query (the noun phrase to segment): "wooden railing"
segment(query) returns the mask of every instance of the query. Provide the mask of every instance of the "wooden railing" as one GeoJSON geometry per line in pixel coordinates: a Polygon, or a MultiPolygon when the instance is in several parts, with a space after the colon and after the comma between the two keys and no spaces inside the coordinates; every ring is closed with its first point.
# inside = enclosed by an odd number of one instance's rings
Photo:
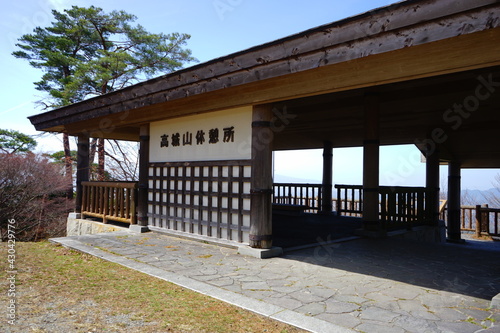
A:
{"type": "Polygon", "coordinates": [[[461,208],[461,212],[460,216],[461,222],[461,230],[464,231],[474,231],[475,229],[475,225],[476,215],[475,217],[476,210],[476,206],[468,205],[463,205],[459,208],[461,208]]]}
{"type": "MultiPolygon", "coordinates": [[[[388,228],[399,227],[403,226],[408,227],[417,223],[422,224],[426,223],[427,219],[425,205],[425,201],[428,194],[427,190],[423,187],[395,187],[381,186],[379,189],[380,200],[379,205],[380,219],[385,223],[388,228]]],[[[363,209],[363,186],[359,185],[334,185],[337,190],[336,208],[338,215],[345,215],[362,217],[363,209]]]]}
{"type": "Polygon", "coordinates": [[[103,223],[107,223],[108,220],[122,222],[132,224],[136,224],[137,219],[136,215],[137,197],[137,182],[82,182],[82,217],[95,217],[103,219],[103,223]]]}
{"type": "Polygon", "coordinates": [[[363,186],[359,185],[335,185],[337,192],[336,203],[335,207],[338,214],[339,215],[362,217],[363,205],[363,186]]]}
{"type": "Polygon", "coordinates": [[[301,206],[307,206],[307,210],[321,210],[322,194],[322,184],[310,184],[288,183],[273,183],[273,204],[279,204],[301,206]]]}
{"type": "Polygon", "coordinates": [[[424,187],[392,187],[382,186],[380,189],[380,218],[385,224],[387,228],[398,228],[402,226],[409,228],[414,225],[419,224],[425,224],[429,219],[426,207],[426,201],[429,195],[429,191],[424,187]]]}
{"type": "MultiPolygon", "coordinates": [[[[347,209],[339,214],[340,215],[352,217],[362,217],[362,205],[361,207],[362,200],[354,199],[343,199],[343,204],[346,208],[347,209]]],[[[333,197],[332,201],[332,205],[336,210],[339,204],[337,199],[333,197]]]]}
{"type": "MultiPolygon", "coordinates": [[[[379,205],[380,218],[387,228],[391,229],[408,228],[415,225],[427,224],[433,218],[428,214],[426,202],[430,194],[426,187],[398,187],[380,186],[379,191],[379,205]]],[[[273,188],[273,204],[280,204],[306,207],[305,212],[313,212],[321,210],[322,184],[274,183],[273,188]]],[[[491,236],[500,237],[499,232],[499,217],[500,209],[491,209],[487,207],[481,207],[482,229],[478,232],[477,213],[477,207],[464,205],[461,209],[461,231],[475,231],[483,234],[487,233],[491,236]]],[[[337,196],[332,202],[338,215],[362,217],[363,209],[363,185],[335,185],[337,196]]],[[[440,206],[440,218],[446,221],[446,206],[444,201],[440,206]]]]}
{"type": "MultiPolygon", "coordinates": [[[[475,232],[477,229],[477,220],[476,216],[477,212],[476,206],[472,205],[462,205],[461,210],[460,219],[461,231],[470,232],[475,232]]],[[[440,219],[447,222],[447,207],[443,207],[443,208],[440,212],[440,219]]],[[[483,207],[488,207],[488,205],[483,205],[483,207]]]]}
{"type": "Polygon", "coordinates": [[[483,206],[477,205],[476,208],[476,236],[480,237],[485,235],[490,236],[495,238],[499,238],[500,236],[499,219],[500,209],[496,208],[491,208],[483,206]]]}

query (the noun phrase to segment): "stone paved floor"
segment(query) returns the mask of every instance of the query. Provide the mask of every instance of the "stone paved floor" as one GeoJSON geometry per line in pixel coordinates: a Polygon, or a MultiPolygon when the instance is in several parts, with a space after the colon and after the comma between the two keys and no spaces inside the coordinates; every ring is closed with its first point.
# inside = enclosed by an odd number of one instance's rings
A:
{"type": "Polygon", "coordinates": [[[123,258],[127,258],[219,288],[252,298],[357,331],[373,333],[410,332],[500,332],[500,310],[488,310],[491,298],[500,292],[500,251],[484,251],[462,246],[425,244],[394,240],[370,240],[364,239],[328,245],[318,245],[308,249],[286,253],[282,257],[262,260],[237,254],[237,250],[175,238],[157,233],[136,234],[125,232],[71,237],[74,240],[123,258]]]}

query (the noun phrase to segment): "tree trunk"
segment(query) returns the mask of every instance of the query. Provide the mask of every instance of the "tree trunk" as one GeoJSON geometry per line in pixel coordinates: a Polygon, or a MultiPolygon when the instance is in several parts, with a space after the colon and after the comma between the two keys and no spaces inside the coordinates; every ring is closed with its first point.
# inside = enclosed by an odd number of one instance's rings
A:
{"type": "Polygon", "coordinates": [[[72,163],[71,152],[70,148],[69,137],[67,133],[63,133],[63,146],[65,161],[64,159],[65,167],[65,171],[66,177],[68,180],[68,188],[66,192],[66,196],[69,200],[73,198],[73,190],[72,163]]]}
{"type": "Polygon", "coordinates": [[[91,140],[89,144],[89,155],[90,175],[90,179],[92,180],[96,180],[97,178],[96,176],[95,178],[96,169],[94,168],[94,164],[96,152],[97,143],[98,139],[96,138],[95,138],[91,140]]]}
{"type": "Polygon", "coordinates": [[[105,179],[105,157],[104,142],[104,138],[100,138],[99,137],[97,146],[98,156],[98,181],[104,181],[105,179]]]}

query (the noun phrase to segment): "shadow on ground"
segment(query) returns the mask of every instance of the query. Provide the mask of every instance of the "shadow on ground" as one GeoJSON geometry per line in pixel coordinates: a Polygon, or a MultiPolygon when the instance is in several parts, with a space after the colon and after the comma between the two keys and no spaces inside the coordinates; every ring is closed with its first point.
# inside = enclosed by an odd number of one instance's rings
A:
{"type": "Polygon", "coordinates": [[[307,214],[295,215],[275,214],[273,216],[273,245],[284,248],[284,249],[321,242],[340,239],[353,236],[355,230],[362,228],[362,220],[358,218],[330,215],[307,214]]]}
{"type": "Polygon", "coordinates": [[[392,280],[432,289],[436,289],[489,300],[500,292],[500,242],[493,242],[488,246],[477,247],[473,242],[468,242],[464,245],[427,243],[397,239],[359,239],[352,241],[327,245],[319,244],[312,248],[285,253],[284,258],[348,271],[392,280]]]}

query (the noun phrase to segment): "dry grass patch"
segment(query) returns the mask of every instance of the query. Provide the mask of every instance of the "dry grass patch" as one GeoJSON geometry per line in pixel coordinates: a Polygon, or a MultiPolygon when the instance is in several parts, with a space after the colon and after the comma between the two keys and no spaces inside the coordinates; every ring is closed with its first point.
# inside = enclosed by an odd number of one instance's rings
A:
{"type": "MultiPolygon", "coordinates": [[[[45,242],[43,243],[17,243],[17,281],[18,323],[9,329],[13,332],[186,332],[298,332],[302,330],[263,317],[150,276],[97,258],[45,242]]],[[[1,270],[1,287],[6,291],[5,274],[6,268],[1,270]]],[[[6,293],[1,292],[0,297],[3,304],[7,300],[6,293]]]]}

